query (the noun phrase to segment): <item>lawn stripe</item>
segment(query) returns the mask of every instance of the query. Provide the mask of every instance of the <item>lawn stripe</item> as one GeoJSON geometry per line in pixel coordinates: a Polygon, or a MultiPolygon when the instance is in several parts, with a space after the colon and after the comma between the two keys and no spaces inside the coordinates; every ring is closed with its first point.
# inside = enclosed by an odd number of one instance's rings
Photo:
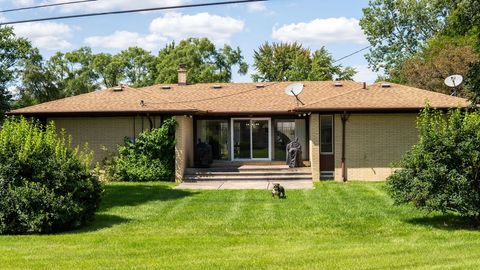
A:
{"type": "Polygon", "coordinates": [[[236,192],[235,196],[233,198],[232,202],[227,205],[227,209],[223,219],[223,225],[227,227],[226,228],[227,230],[232,227],[232,225],[236,224],[239,218],[243,212],[243,210],[242,210],[244,206],[247,193],[244,191],[238,191],[240,192],[236,192]]]}
{"type": "Polygon", "coordinates": [[[314,190],[287,190],[287,200],[272,199],[268,190],[231,190],[199,191],[185,193],[167,188],[161,183],[113,183],[106,189],[102,211],[92,227],[56,235],[0,236],[0,269],[6,269],[249,269],[443,269],[447,268],[480,269],[480,230],[466,229],[437,214],[428,215],[409,206],[394,206],[388,203],[388,195],[383,191],[384,184],[353,182],[346,183],[330,182],[315,183],[314,190]],[[115,221],[113,217],[130,218],[124,222],[115,221]],[[452,227],[443,226],[444,222],[451,222],[452,227]]]}

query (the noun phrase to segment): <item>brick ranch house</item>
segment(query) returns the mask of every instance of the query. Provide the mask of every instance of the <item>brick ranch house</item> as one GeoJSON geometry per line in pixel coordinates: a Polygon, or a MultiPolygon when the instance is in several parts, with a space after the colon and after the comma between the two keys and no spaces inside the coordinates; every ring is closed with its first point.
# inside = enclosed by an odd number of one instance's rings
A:
{"type": "Polygon", "coordinates": [[[178,84],[163,84],[140,88],[122,86],[66,98],[11,111],[9,115],[21,115],[38,118],[42,121],[54,121],[57,127],[64,129],[71,135],[74,144],[82,145],[87,142],[95,154],[95,161],[101,161],[116,149],[116,145],[123,143],[125,136],[134,139],[141,131],[160,126],[163,119],[170,116],[175,117],[179,125],[176,134],[176,181],[182,181],[186,171],[194,166],[195,144],[200,140],[211,145],[215,164],[285,164],[286,144],[297,136],[303,148],[302,157],[305,165],[310,167],[312,179],[359,180],[384,180],[395,168],[391,167],[417,140],[416,117],[427,101],[432,108],[444,109],[469,106],[467,100],[421,89],[394,84],[378,83],[371,85],[350,81],[305,81],[303,90],[298,96],[303,105],[295,97],[286,95],[284,90],[292,82],[238,83],[210,83],[187,85],[186,70],[180,69],[178,84]]]}

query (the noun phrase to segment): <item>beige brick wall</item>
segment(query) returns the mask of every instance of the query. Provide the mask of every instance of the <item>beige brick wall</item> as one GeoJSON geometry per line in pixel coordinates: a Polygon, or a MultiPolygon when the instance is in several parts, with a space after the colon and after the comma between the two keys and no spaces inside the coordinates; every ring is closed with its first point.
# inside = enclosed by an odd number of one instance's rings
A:
{"type": "MultiPolygon", "coordinates": [[[[148,118],[144,117],[142,126],[142,117],[131,117],[85,117],[49,118],[46,120],[55,122],[57,129],[64,129],[72,138],[72,145],[83,147],[87,142],[90,149],[94,151],[94,163],[99,162],[102,164],[105,159],[117,152],[117,144],[123,144],[125,137],[133,138],[134,133],[136,137],[142,130],[148,130],[150,126],[148,118]]],[[[161,116],[151,117],[155,127],[160,126],[161,116]]]]}
{"type": "MultiPolygon", "coordinates": [[[[418,139],[418,134],[415,123],[417,114],[351,114],[346,125],[346,156],[347,180],[364,180],[375,181],[384,180],[393,172],[392,163],[399,161],[406,151],[410,149],[412,145],[416,143],[418,139]]],[[[335,180],[342,181],[341,161],[342,141],[342,124],[340,115],[335,115],[335,180]]]]}
{"type": "Polygon", "coordinates": [[[309,158],[311,165],[312,177],[313,181],[318,181],[320,178],[320,140],[319,114],[311,114],[309,120],[309,158]]]}
{"type": "Polygon", "coordinates": [[[180,183],[183,179],[185,168],[192,166],[194,162],[193,141],[193,119],[188,117],[182,116],[175,116],[178,125],[175,136],[176,140],[175,155],[175,180],[180,183]]]}

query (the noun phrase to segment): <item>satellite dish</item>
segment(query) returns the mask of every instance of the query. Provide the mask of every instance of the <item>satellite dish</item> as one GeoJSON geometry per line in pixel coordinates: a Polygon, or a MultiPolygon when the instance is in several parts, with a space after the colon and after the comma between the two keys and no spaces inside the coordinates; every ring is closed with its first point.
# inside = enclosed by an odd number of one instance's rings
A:
{"type": "Polygon", "coordinates": [[[285,94],[289,95],[290,96],[295,96],[295,97],[301,93],[303,89],[304,85],[301,83],[295,83],[288,85],[285,89],[285,94]]]}
{"type": "Polygon", "coordinates": [[[460,75],[451,75],[446,78],[444,82],[448,87],[456,87],[460,85],[463,81],[463,77],[460,75]]]}
{"type": "Polygon", "coordinates": [[[299,103],[300,104],[305,105],[299,98],[298,96],[302,91],[304,87],[305,86],[301,83],[295,83],[288,85],[285,89],[285,94],[290,95],[288,96],[293,96],[296,98],[297,102],[297,107],[299,103]]]}

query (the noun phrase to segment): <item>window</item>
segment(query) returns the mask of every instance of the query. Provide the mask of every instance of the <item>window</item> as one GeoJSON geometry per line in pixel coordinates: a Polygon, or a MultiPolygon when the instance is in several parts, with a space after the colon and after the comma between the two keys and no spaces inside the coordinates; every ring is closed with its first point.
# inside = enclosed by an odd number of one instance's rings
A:
{"type": "Polygon", "coordinates": [[[274,140],[275,144],[275,160],[279,160],[286,161],[286,148],[287,144],[291,142],[295,137],[295,119],[289,120],[275,120],[275,136],[274,140]]]}
{"type": "Polygon", "coordinates": [[[197,141],[205,142],[212,146],[212,156],[214,160],[229,160],[228,142],[229,138],[228,133],[228,120],[197,120],[197,141]]]}
{"type": "Polygon", "coordinates": [[[321,153],[333,153],[333,116],[331,115],[324,115],[320,116],[320,120],[321,146],[321,153]]]}

